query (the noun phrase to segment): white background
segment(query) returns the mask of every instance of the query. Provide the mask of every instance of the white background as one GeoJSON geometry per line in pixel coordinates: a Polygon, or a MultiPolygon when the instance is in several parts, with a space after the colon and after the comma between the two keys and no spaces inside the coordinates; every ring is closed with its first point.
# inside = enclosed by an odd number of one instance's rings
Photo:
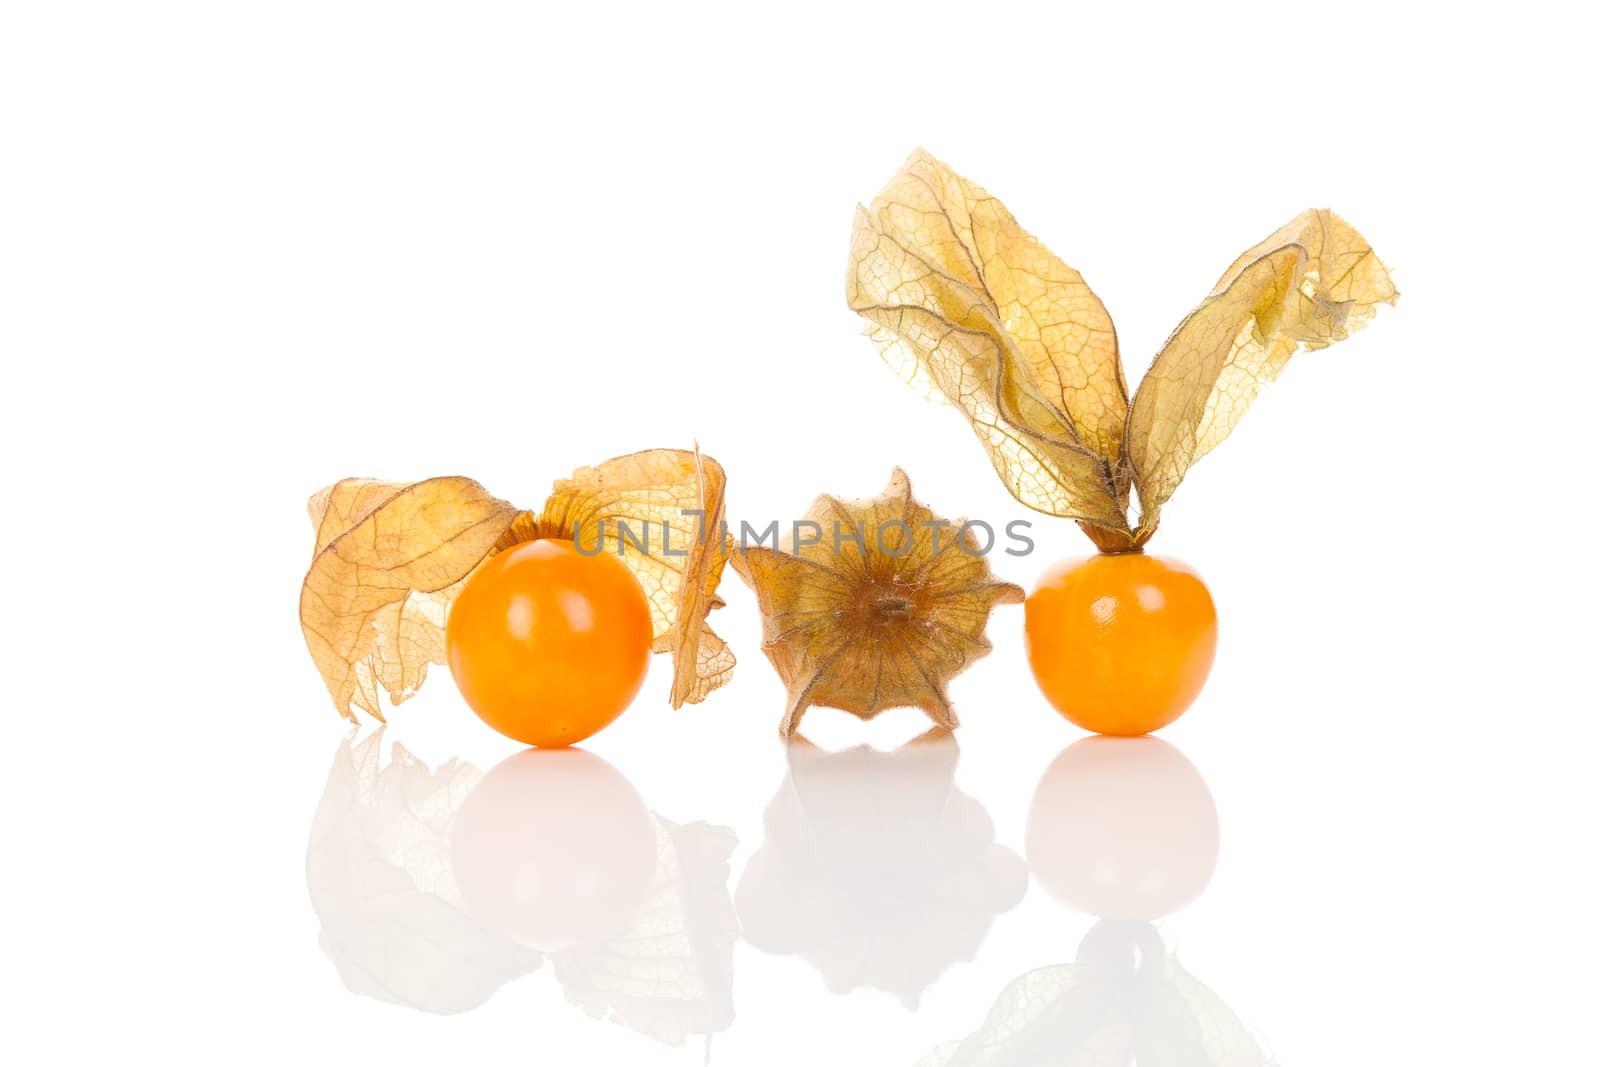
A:
{"type": "MultiPolygon", "coordinates": [[[[922,499],[944,514],[1021,518],[955,412],[922,403],[879,362],[841,298],[850,214],[921,144],[1004,199],[1023,223],[1085,274],[1116,318],[1130,380],[1235,255],[1305,207],[1331,205],[1355,223],[1393,269],[1403,299],[1348,344],[1300,358],[1175,497],[1153,548],[1197,566],[1219,601],[1223,639],[1208,690],[1165,738],[1203,773],[1220,815],[1222,850],[1210,888],[1160,927],[1169,947],[1286,1065],[1593,1062],[1596,575],[1591,537],[1595,372],[1592,34],[1552,6],[1273,5],[1175,10],[918,4],[829,15],[809,7],[538,12],[528,5],[6,3],[0,27],[0,340],[7,603],[3,1032],[7,1061],[697,1063],[701,1040],[675,1050],[567,1004],[548,964],[467,1013],[442,1017],[351,993],[322,950],[305,868],[311,821],[344,731],[305,652],[294,612],[311,539],[303,499],[338,476],[468,474],[527,507],[573,467],[643,447],[701,445],[727,467],[733,517],[797,516],[818,491],[870,496],[902,464],[922,499]]],[[[911,1010],[881,990],[830,992],[808,958],[736,947],[733,1026],[711,1042],[714,1064],[906,1064],[976,1029],[1005,984],[1032,968],[1069,963],[1092,919],[1058,906],[1036,881],[966,960],[953,959],[911,1010]]],[[[733,886],[766,837],[762,811],[784,783],[780,686],[760,654],[753,598],[730,573],[717,625],[741,659],[735,681],[702,706],[669,712],[664,661],[629,714],[589,743],[662,818],[731,828],[733,886]]],[[[995,652],[953,685],[964,725],[955,787],[986,809],[999,845],[1019,854],[1035,782],[1080,735],[1046,707],[1026,673],[1019,608],[992,618],[995,652]]],[[[467,713],[441,669],[385,732],[429,768],[456,757],[484,771],[516,750],[467,713]]],[[[871,724],[817,710],[806,729],[824,747],[893,746],[921,729],[909,710],[871,724]]],[[[1036,556],[995,561],[1003,576],[1028,586],[1049,560],[1089,547],[1073,526],[1038,518],[1036,556]]],[[[833,863],[860,825],[835,810],[811,827],[830,878],[848,889],[857,871],[833,863]]],[[[844,948],[887,967],[901,948],[867,939],[844,948]]]]}

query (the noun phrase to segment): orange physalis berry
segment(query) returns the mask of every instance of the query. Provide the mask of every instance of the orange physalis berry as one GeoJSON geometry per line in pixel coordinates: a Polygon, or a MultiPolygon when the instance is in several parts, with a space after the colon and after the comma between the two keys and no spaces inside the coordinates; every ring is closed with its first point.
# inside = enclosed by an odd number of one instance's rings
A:
{"type": "Polygon", "coordinates": [[[521,543],[490,558],[470,577],[450,610],[445,633],[449,668],[466,702],[492,728],[522,743],[546,747],[571,745],[592,735],[615,720],[632,701],[646,677],[652,641],[651,612],[642,587],[630,569],[610,553],[581,554],[571,541],[546,539],[521,543]]]}
{"type": "Polygon", "coordinates": [[[1217,616],[1207,586],[1193,570],[1178,561],[1136,553],[1103,554],[1079,561],[1064,561],[1047,570],[1025,604],[1027,654],[1035,677],[1047,701],[1066,718],[1085,729],[1116,735],[1139,735],[1160,729],[1177,719],[1199,694],[1213,662],[1217,640],[1217,616]]]}

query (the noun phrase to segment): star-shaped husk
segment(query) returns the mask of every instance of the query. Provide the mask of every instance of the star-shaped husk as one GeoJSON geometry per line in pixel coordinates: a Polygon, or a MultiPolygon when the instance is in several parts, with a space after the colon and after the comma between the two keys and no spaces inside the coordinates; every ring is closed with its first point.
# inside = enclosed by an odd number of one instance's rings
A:
{"type": "Polygon", "coordinates": [[[948,680],[991,649],[983,631],[995,603],[1021,603],[1024,590],[993,578],[977,534],[962,522],[943,520],[913,499],[907,474],[896,468],[883,495],[873,501],[849,502],[825,495],[818,498],[801,523],[812,536],[796,537],[780,549],[745,544],[734,551],[732,567],[755,590],[763,617],[763,650],[788,689],[789,701],[780,729],[784,736],[793,735],[806,709],[818,705],[838,708],[868,720],[889,707],[920,707],[936,724],[950,729],[959,724],[945,688],[948,680]]]}
{"type": "Polygon", "coordinates": [[[382,721],[380,688],[398,705],[423,683],[430,663],[445,663],[444,631],[447,612],[471,573],[494,553],[536,538],[576,539],[592,554],[598,537],[605,551],[617,553],[641,580],[653,617],[654,651],[673,655],[672,707],[698,702],[730,678],[735,657],[706,623],[707,612],[723,604],[715,594],[731,545],[723,529],[725,476],[717,461],[696,451],[657,449],[614,458],[560,480],[540,512],[525,511],[495,497],[473,479],[456,476],[406,483],[347,478],[314,494],[308,506],[316,537],[313,558],[302,588],[299,613],[306,643],[340,714],[355,722],[355,707],[382,721]]]}

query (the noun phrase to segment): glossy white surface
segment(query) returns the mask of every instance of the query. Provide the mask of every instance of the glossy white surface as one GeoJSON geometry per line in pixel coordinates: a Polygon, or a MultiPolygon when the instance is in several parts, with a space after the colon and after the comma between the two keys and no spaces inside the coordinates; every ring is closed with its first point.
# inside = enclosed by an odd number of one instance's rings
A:
{"type": "MultiPolygon", "coordinates": [[[[597,13],[326,3],[9,6],[0,27],[0,307],[8,620],[2,1057],[6,1062],[345,1063],[980,1064],[1536,1064],[1592,1058],[1596,776],[1593,358],[1590,39],[1552,6],[1440,17],[1377,5],[1030,13],[1017,9],[597,13]],[[1238,252],[1308,205],[1346,213],[1394,268],[1403,299],[1348,344],[1300,358],[1174,497],[1153,549],[1193,563],[1217,598],[1222,638],[1208,689],[1159,746],[1088,745],[1038,697],[1023,657],[1020,608],[996,610],[992,654],[952,684],[961,730],[905,748],[927,725],[911,710],[866,725],[824,710],[806,716],[807,748],[777,743],[783,691],[760,654],[754,598],[730,574],[717,626],[741,659],[734,681],[703,705],[670,713],[661,661],[632,710],[575,756],[534,775],[463,707],[442,667],[384,729],[346,733],[304,651],[294,607],[310,544],[304,497],[338,476],[466,473],[527,506],[574,467],[642,447],[700,444],[728,468],[730,513],[758,522],[798,517],[818,491],[869,496],[902,464],[921,499],[943,514],[1022,519],[955,413],[921,403],[879,363],[840,296],[850,216],[920,143],[984,184],[1093,284],[1116,318],[1129,379],[1238,252]]],[[[1089,550],[1072,526],[1033,516],[1037,554],[994,566],[1025,587],[1055,558],[1089,550]]]]}

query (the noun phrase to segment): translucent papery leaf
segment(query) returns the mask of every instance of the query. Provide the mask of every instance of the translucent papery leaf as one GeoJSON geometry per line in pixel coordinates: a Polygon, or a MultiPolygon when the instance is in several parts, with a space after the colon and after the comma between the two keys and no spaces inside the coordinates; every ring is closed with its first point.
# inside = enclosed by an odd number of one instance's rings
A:
{"type": "Polygon", "coordinates": [[[1393,303],[1399,296],[1384,266],[1358,232],[1330,210],[1307,211],[1234,261],[1207,299],[1174,330],[1140,385],[1129,414],[1126,446],[1142,504],[1141,537],[1153,530],[1161,509],[1192,465],[1231,433],[1264,384],[1274,378],[1298,350],[1322,348],[1344,339],[1373,319],[1379,304],[1393,303]]]}
{"type": "Polygon", "coordinates": [[[870,324],[866,335],[877,345],[884,360],[912,385],[949,400],[963,412],[1008,491],[1026,506],[1051,515],[1064,516],[1120,530],[1127,529],[1124,513],[1109,488],[1105,462],[1081,447],[1033,428],[1048,424],[1047,408],[1032,400],[999,370],[998,351],[987,337],[953,330],[922,310],[899,308],[861,311],[870,324]],[[1043,413],[1033,418],[1006,414],[1003,406],[1015,411],[1032,410],[1043,413]]]}
{"type": "Polygon", "coordinates": [[[538,968],[542,957],[482,925],[468,913],[451,871],[450,831],[457,809],[481,774],[471,765],[452,760],[431,771],[397,743],[388,766],[379,768],[383,734],[381,729],[356,745],[347,736],[338,747],[314,818],[306,858],[306,886],[321,925],[320,943],[351,992],[433,1013],[448,1014],[474,1009],[509,980],[538,968]]]}
{"type": "Polygon", "coordinates": [[[1127,402],[1113,326],[1103,306],[1080,276],[1024,231],[999,201],[919,150],[869,207],[857,209],[846,288],[848,305],[869,321],[869,333],[887,362],[915,387],[948,400],[965,413],[1006,486],[1028,507],[1124,530],[1118,475],[1127,402]]]}
{"type": "Polygon", "coordinates": [[[328,486],[314,494],[308,501],[307,508],[316,537],[314,553],[319,553],[335,538],[352,528],[381,504],[406,487],[409,483],[360,478],[347,478],[328,486]]]}
{"type": "Polygon", "coordinates": [[[679,1046],[691,1035],[707,1036],[725,1030],[733,1021],[733,956],[739,930],[728,888],[729,859],[738,842],[732,830],[703,823],[680,826],[657,816],[657,867],[645,902],[623,931],[603,943],[561,951],[552,957],[555,974],[568,999],[595,1017],[610,1019],[668,1045],[679,1046]]]}
{"type": "Polygon", "coordinates": [[[341,715],[354,722],[354,706],[382,721],[380,688],[397,704],[408,698],[425,679],[429,662],[444,663],[444,628],[447,611],[468,575],[493,552],[519,512],[511,505],[494,497],[470,478],[444,477],[413,483],[383,483],[351,478],[314,495],[309,508],[318,534],[315,554],[301,589],[300,619],[307,646],[341,715]]]}
{"type": "Polygon", "coordinates": [[[724,529],[725,476],[720,464],[696,451],[662,449],[635,453],[581,469],[557,483],[537,522],[544,535],[572,539],[585,551],[614,552],[638,576],[651,606],[656,652],[671,652],[674,663],[672,706],[698,702],[730,678],[735,659],[726,645],[706,624],[706,615],[721,604],[715,592],[729,556],[731,541],[724,529]]]}
{"type": "MultiPolygon", "coordinates": [[[[1043,398],[1062,414],[1080,444],[1113,463],[1119,453],[1127,404],[1114,327],[1108,313],[1082,277],[1024,230],[1001,202],[924,151],[918,149],[874,201],[869,211],[879,230],[926,264],[925,279],[951,279],[958,287],[941,295],[940,306],[959,313],[965,294],[978,297],[1043,398]]],[[[906,291],[919,291],[913,282],[906,291]]]]}

